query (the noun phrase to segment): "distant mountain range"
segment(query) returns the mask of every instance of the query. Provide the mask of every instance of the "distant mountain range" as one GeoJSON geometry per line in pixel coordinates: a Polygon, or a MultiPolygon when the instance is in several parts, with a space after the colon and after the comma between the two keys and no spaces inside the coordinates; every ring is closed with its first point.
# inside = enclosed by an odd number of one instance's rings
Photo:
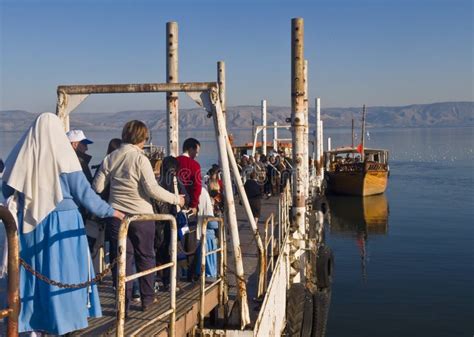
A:
{"type": "MultiPolygon", "coordinates": [[[[454,126],[474,126],[474,102],[442,102],[444,103],[422,104],[392,107],[377,106],[367,107],[367,127],[431,127],[454,126]]],[[[166,129],[166,110],[141,110],[139,111],[123,111],[115,113],[73,113],[71,117],[71,127],[89,130],[108,130],[121,129],[126,122],[133,119],[144,120],[153,130],[166,129]]],[[[257,125],[261,123],[261,114],[259,106],[236,106],[227,108],[227,126],[232,130],[251,128],[253,119],[257,125]]],[[[361,106],[352,108],[323,108],[321,112],[325,127],[350,127],[352,118],[354,118],[358,127],[360,123],[361,113],[361,106]]],[[[37,115],[26,111],[18,110],[10,110],[8,111],[0,111],[0,131],[9,131],[24,130],[30,125],[37,115]]],[[[207,113],[202,109],[180,109],[180,128],[184,130],[195,129],[207,129],[212,128],[212,119],[207,118],[207,113]]],[[[267,106],[267,122],[272,125],[275,120],[280,124],[284,124],[286,119],[291,116],[291,109],[287,107],[277,107],[267,106]]],[[[315,116],[314,108],[310,108],[310,124],[314,124],[315,116]]]]}

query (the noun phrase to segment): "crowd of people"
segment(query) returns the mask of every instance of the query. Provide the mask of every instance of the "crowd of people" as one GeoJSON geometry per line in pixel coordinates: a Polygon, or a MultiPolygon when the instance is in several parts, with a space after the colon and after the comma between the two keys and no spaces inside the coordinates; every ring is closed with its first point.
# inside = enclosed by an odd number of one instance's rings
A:
{"type": "MultiPolygon", "coordinates": [[[[66,134],[58,117],[51,113],[42,113],[18,142],[6,159],[2,182],[2,190],[7,206],[17,220],[20,243],[20,257],[36,271],[50,279],[66,284],[77,284],[92,280],[95,275],[92,259],[98,238],[87,237],[85,223],[91,220],[104,224],[105,238],[109,243],[110,261],[116,257],[120,224],[126,215],[162,213],[175,215],[180,229],[179,239],[188,281],[195,281],[200,271],[200,262],[196,259],[200,227],[204,216],[214,216],[216,211],[222,211],[222,183],[218,177],[218,167],[204,186],[201,180],[201,167],[196,159],[200,150],[200,142],[192,137],[184,141],[182,154],[177,157],[165,156],[157,173],[142,150],[149,139],[149,130],[143,122],[135,120],[125,123],[121,139],[112,139],[104,159],[94,175],[89,168],[91,157],[86,153],[91,142],[81,130],[71,130],[66,134]]],[[[22,267],[20,273],[20,298],[19,331],[40,335],[44,333],[60,335],[88,327],[88,317],[101,317],[101,310],[97,285],[93,282],[82,288],[60,288],[37,278],[22,267]]],[[[159,221],[135,221],[130,224],[127,238],[126,273],[140,272],[170,261],[170,225],[159,221]]],[[[163,291],[169,288],[169,271],[150,275],[138,278],[141,307],[144,312],[157,302],[156,283],[159,278],[163,291]]],[[[207,250],[215,250],[217,223],[209,222],[207,229],[207,250]]],[[[217,257],[212,253],[206,260],[206,276],[217,277],[217,257]]],[[[128,282],[126,288],[126,306],[128,311],[132,298],[133,282],[128,282]]],[[[114,266],[113,271],[114,287],[117,272],[114,266]]]]}
{"type": "MultiPolygon", "coordinates": [[[[65,133],[60,119],[52,113],[42,113],[14,147],[4,163],[2,190],[7,206],[17,219],[20,242],[20,257],[37,272],[52,280],[67,284],[77,284],[92,280],[97,270],[98,249],[108,246],[109,262],[117,258],[118,238],[121,222],[128,215],[160,213],[175,215],[178,225],[178,257],[182,266],[180,276],[191,282],[196,281],[200,273],[200,240],[203,219],[207,216],[224,216],[224,194],[220,168],[216,163],[201,180],[201,167],[197,159],[202,144],[196,139],[190,137],[184,141],[181,155],[163,157],[158,166],[150,163],[143,150],[151,135],[145,123],[135,120],[127,122],[123,128],[121,138],[115,138],[110,141],[105,157],[92,173],[90,166],[91,156],[87,153],[89,144],[93,144],[80,129],[65,133]],[[102,232],[102,236],[91,233],[102,232]]],[[[18,331],[61,335],[87,327],[89,317],[101,317],[101,310],[97,285],[93,282],[82,288],[61,288],[38,279],[32,273],[20,268],[20,288],[21,306],[18,331]]],[[[257,154],[253,157],[245,155],[238,159],[245,190],[256,222],[260,216],[262,198],[280,193],[289,180],[291,164],[282,154],[273,153],[268,156],[257,154]]],[[[167,221],[133,221],[128,229],[126,256],[126,275],[139,272],[170,262],[171,230],[167,221]]],[[[170,278],[169,268],[156,274],[149,274],[126,284],[126,313],[132,301],[139,299],[143,311],[149,310],[157,301],[156,292],[169,290],[170,278]]],[[[207,224],[206,247],[208,251],[216,249],[218,224],[212,221],[207,224]]],[[[206,256],[206,277],[217,278],[217,255],[213,254],[206,256]]],[[[113,286],[116,287],[117,271],[115,265],[112,269],[113,286]]]]}

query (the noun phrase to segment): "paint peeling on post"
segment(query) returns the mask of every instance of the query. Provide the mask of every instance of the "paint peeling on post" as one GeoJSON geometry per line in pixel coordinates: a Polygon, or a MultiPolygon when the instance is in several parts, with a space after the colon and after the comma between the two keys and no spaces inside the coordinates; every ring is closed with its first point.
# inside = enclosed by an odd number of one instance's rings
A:
{"type": "Polygon", "coordinates": [[[220,60],[217,64],[217,77],[219,89],[219,97],[221,104],[223,114],[225,123],[226,128],[227,127],[226,112],[226,85],[225,62],[220,60]]]}
{"type": "Polygon", "coordinates": [[[293,173],[293,231],[292,235],[295,249],[294,262],[299,261],[291,264],[299,267],[299,270],[293,270],[294,282],[302,280],[304,273],[304,256],[305,214],[306,210],[305,185],[307,185],[306,176],[304,173],[304,137],[306,116],[305,115],[305,105],[304,58],[304,23],[302,18],[292,18],[291,51],[292,59],[291,84],[292,114],[293,161],[295,162],[293,173]]]}
{"type": "Polygon", "coordinates": [[[214,89],[209,91],[210,100],[212,104],[214,123],[217,145],[219,156],[219,162],[223,175],[224,193],[227,215],[226,217],[230,231],[234,255],[236,283],[238,292],[238,302],[240,306],[241,330],[250,323],[250,319],[245,278],[242,257],[236,211],[233,194],[229,163],[229,156],[227,152],[226,142],[228,141],[217,89],[214,89]]]}
{"type": "MultiPolygon", "coordinates": [[[[179,155],[179,112],[178,107],[179,105],[178,92],[169,92],[166,94],[167,98],[167,151],[168,155],[177,156],[179,155]]],[[[167,60],[166,67],[166,83],[178,83],[178,24],[175,22],[168,22],[166,25],[166,32],[167,36],[166,41],[166,51],[167,55],[166,60],[167,60]]]]}

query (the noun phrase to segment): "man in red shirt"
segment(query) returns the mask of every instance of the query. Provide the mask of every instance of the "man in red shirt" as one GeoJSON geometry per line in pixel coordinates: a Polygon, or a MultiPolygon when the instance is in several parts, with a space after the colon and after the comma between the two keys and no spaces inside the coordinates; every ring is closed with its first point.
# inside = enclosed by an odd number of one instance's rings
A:
{"type": "Polygon", "coordinates": [[[197,211],[202,185],[201,168],[199,163],[194,159],[198,156],[200,149],[200,142],[193,138],[187,138],[183,144],[183,154],[177,157],[178,163],[178,177],[185,187],[190,197],[190,202],[189,206],[195,216],[197,211]]]}
{"type": "MultiPolygon", "coordinates": [[[[189,227],[190,233],[185,234],[184,239],[184,244],[186,252],[195,252],[197,245],[197,234],[196,230],[197,222],[197,212],[202,186],[201,169],[200,164],[194,159],[198,156],[200,149],[200,142],[193,138],[187,138],[183,144],[183,154],[177,157],[178,163],[178,174],[179,179],[183,184],[190,198],[189,208],[190,208],[192,212],[189,219],[189,227]]],[[[196,280],[195,274],[196,264],[195,254],[191,253],[187,255],[188,266],[187,275],[187,281],[192,281],[196,280]]]]}

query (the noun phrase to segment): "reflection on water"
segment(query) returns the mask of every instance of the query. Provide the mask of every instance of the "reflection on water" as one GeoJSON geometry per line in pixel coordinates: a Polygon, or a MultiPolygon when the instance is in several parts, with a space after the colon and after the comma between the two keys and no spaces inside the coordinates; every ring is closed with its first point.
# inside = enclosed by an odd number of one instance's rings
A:
{"type": "Polygon", "coordinates": [[[385,194],[376,195],[363,197],[353,196],[340,196],[332,195],[328,196],[329,210],[328,216],[329,228],[331,234],[349,235],[354,236],[361,258],[361,271],[364,282],[367,281],[367,243],[373,235],[386,235],[388,231],[389,206],[385,194]]]}
{"type": "Polygon", "coordinates": [[[350,196],[338,196],[332,195],[328,196],[330,224],[330,231],[333,233],[353,233],[358,235],[362,233],[367,236],[367,234],[387,234],[388,230],[388,226],[389,208],[387,199],[385,194],[364,197],[350,196]]]}

